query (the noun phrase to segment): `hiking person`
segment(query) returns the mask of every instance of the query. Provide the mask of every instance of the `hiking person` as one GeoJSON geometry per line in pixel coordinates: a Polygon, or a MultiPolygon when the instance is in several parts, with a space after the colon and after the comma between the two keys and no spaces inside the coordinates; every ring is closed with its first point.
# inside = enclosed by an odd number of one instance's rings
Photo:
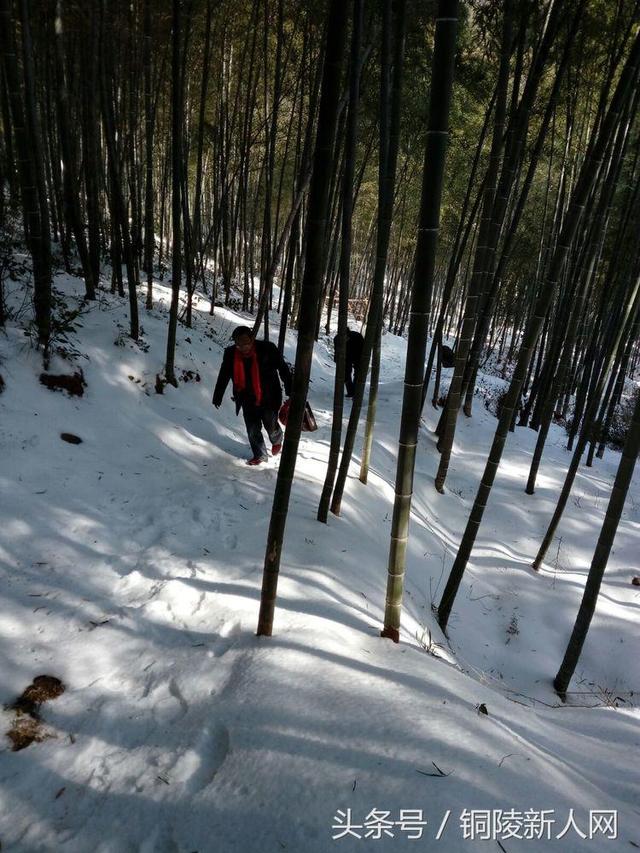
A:
{"type": "MultiPolygon", "coordinates": [[[[363,336],[358,332],[347,328],[345,359],[345,386],[347,398],[353,398],[354,386],[360,364],[364,340],[363,336]]],[[[338,339],[338,334],[334,338],[334,362],[338,339]]]]}
{"type": "Polygon", "coordinates": [[[441,344],[441,363],[443,368],[451,368],[455,366],[455,354],[452,348],[446,345],[441,344]]]}
{"type": "Polygon", "coordinates": [[[269,460],[262,431],[263,425],[272,444],[271,451],[274,457],[282,448],[283,433],[278,420],[278,414],[282,401],[281,379],[287,396],[291,393],[292,376],[289,367],[273,343],[266,341],[256,341],[252,330],[245,326],[239,326],[232,333],[233,344],[225,349],[220,370],[213,395],[212,403],[216,408],[220,408],[229,380],[233,383],[233,398],[236,408],[236,416],[242,410],[253,457],[246,461],[248,465],[258,465],[269,460]]]}

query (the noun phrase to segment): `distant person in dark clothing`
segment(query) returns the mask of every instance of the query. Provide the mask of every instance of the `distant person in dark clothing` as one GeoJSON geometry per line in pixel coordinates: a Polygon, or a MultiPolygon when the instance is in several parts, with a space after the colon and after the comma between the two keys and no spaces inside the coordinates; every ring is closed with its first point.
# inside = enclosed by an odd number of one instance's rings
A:
{"type": "MultiPolygon", "coordinates": [[[[364,342],[363,336],[357,332],[347,328],[346,347],[345,380],[346,397],[352,398],[360,364],[364,342]]],[[[338,341],[338,334],[334,338],[334,362],[338,341]]]]}
{"type": "Polygon", "coordinates": [[[455,354],[451,347],[445,345],[441,345],[441,359],[442,367],[447,368],[451,368],[455,366],[455,354]]]}
{"type": "Polygon", "coordinates": [[[229,381],[233,382],[233,397],[236,407],[236,415],[242,410],[253,457],[246,462],[250,465],[258,465],[269,460],[262,432],[263,425],[270,439],[272,455],[277,455],[281,450],[283,435],[277,416],[282,403],[281,379],[288,397],[291,391],[292,377],[290,369],[273,343],[265,341],[256,341],[251,329],[241,325],[233,331],[232,338],[235,343],[225,349],[212,401],[216,408],[220,407],[229,381]]]}

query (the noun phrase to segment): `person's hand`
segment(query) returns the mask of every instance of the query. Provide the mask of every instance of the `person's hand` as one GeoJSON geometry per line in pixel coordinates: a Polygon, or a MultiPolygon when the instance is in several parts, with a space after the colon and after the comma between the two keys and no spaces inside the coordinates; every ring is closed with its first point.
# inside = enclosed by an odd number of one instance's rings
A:
{"type": "Polygon", "coordinates": [[[213,402],[214,407],[217,409],[219,409],[221,404],[219,403],[213,402]]]}

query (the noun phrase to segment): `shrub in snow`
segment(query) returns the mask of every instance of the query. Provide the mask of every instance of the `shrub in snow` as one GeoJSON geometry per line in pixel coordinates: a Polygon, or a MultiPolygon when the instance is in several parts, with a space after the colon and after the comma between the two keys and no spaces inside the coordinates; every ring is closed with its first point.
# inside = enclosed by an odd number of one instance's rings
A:
{"type": "Polygon", "coordinates": [[[40,383],[49,389],[55,391],[59,390],[67,392],[69,396],[83,396],[85,387],[87,387],[87,383],[84,379],[83,371],[81,369],[73,374],[62,374],[58,375],[42,373],[39,378],[40,383]]]}

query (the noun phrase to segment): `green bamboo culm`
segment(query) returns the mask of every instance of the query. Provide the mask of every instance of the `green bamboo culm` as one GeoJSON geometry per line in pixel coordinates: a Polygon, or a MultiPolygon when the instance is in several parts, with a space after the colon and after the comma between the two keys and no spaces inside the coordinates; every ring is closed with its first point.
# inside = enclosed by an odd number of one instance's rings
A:
{"type": "Polygon", "coordinates": [[[404,62],[406,17],[406,0],[394,0],[395,21],[391,24],[391,5],[388,1],[384,3],[382,65],[380,97],[380,155],[378,189],[378,204],[376,254],[373,290],[379,297],[371,300],[370,317],[366,323],[373,322],[373,316],[377,313],[374,329],[369,387],[369,395],[359,479],[362,483],[367,484],[376,418],[381,356],[381,340],[383,324],[383,296],[393,215],[399,141],[403,69],[404,62]]]}
{"type": "Polygon", "coordinates": [[[341,95],[342,65],[345,51],[349,4],[341,0],[331,0],[325,34],[324,62],[313,168],[309,193],[306,239],[306,250],[298,322],[298,336],[291,404],[275,490],[266,548],[257,635],[272,635],[281,552],[308,388],[322,285],[322,279],[325,225],[328,212],[328,183],[326,179],[326,163],[331,162],[341,95]]]}
{"type": "MultiPolygon", "coordinates": [[[[383,307],[384,276],[390,231],[387,227],[378,227],[376,238],[376,256],[363,346],[355,379],[352,402],[339,466],[330,503],[330,510],[336,517],[340,515],[343,496],[356,439],[367,379],[378,334],[381,330],[383,307]]],[[[381,62],[382,66],[380,118],[380,174],[390,177],[391,173],[387,171],[390,136],[389,128],[391,120],[387,95],[383,95],[383,90],[389,90],[387,85],[390,69],[384,70],[389,64],[391,45],[391,0],[386,0],[381,4],[383,16],[381,62]]],[[[404,0],[396,0],[396,35],[401,36],[400,45],[396,39],[396,65],[401,64],[404,41],[404,0]]],[[[389,196],[386,190],[391,185],[386,178],[379,181],[378,190],[379,225],[386,221],[389,196]]],[[[394,76],[393,95],[400,99],[400,67],[394,76]]],[[[374,399],[376,394],[376,376],[372,375],[374,399]]],[[[364,459],[367,454],[365,441],[364,459]]],[[[371,408],[369,414],[373,416],[374,412],[371,408]]],[[[391,205],[394,204],[391,191],[391,205]]],[[[369,424],[374,422],[369,417],[369,424]]]]}
{"type": "Polygon", "coordinates": [[[428,129],[427,134],[410,316],[396,479],[395,496],[388,567],[388,576],[383,635],[398,643],[406,559],[406,552],[421,404],[429,317],[435,270],[436,249],[440,222],[440,208],[448,135],[449,115],[452,95],[457,33],[458,0],[439,0],[437,13],[432,71],[428,129]]]}
{"type": "Polygon", "coordinates": [[[182,136],[182,99],[181,56],[181,0],[173,0],[172,33],[172,136],[171,141],[172,171],[172,293],[169,317],[165,371],[166,381],[178,387],[175,375],[175,351],[180,290],[182,282],[182,244],[181,221],[182,210],[181,197],[181,178],[182,158],[181,154],[182,136]]]}
{"type": "Polygon", "coordinates": [[[620,519],[640,448],[640,395],[638,393],[630,427],[626,439],[603,524],[593,557],[581,603],[571,637],[561,666],[554,680],[554,687],[562,699],[566,700],[566,691],[580,656],[595,609],[601,584],[620,519]]]}
{"type": "Polygon", "coordinates": [[[361,62],[361,46],[363,19],[363,0],[354,0],[352,36],[349,81],[349,98],[345,145],[341,230],[341,247],[339,275],[339,299],[337,344],[335,350],[336,368],[334,382],[333,416],[329,457],[326,474],[317,514],[318,522],[327,523],[330,502],[339,460],[344,408],[344,382],[346,367],[346,344],[351,254],[353,200],[357,139],[357,125],[361,62]]]}

